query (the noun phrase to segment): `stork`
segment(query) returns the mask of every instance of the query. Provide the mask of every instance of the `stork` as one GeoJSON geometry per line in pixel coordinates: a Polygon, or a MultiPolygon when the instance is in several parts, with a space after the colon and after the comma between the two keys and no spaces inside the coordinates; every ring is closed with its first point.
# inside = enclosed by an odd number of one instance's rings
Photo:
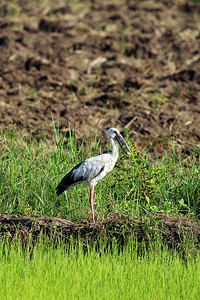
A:
{"type": "Polygon", "coordinates": [[[56,192],[58,196],[65,191],[80,183],[90,187],[90,198],[89,198],[92,215],[92,222],[95,223],[93,205],[93,200],[94,188],[98,181],[102,179],[106,174],[113,170],[114,167],[118,158],[118,147],[117,142],[118,142],[123,151],[127,154],[126,148],[130,152],[131,152],[126,142],[120,133],[118,129],[114,128],[110,128],[107,132],[107,137],[111,143],[112,151],[109,153],[102,154],[85,160],[76,165],[68,174],[66,174],[56,188],[56,192]]]}

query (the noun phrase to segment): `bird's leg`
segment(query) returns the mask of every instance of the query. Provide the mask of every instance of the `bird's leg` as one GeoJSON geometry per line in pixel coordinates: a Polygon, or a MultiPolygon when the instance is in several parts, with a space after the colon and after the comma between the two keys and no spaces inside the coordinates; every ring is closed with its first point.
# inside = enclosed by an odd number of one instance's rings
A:
{"type": "Polygon", "coordinates": [[[95,223],[94,217],[93,202],[94,187],[93,185],[90,189],[90,204],[92,215],[92,222],[95,223]]]}

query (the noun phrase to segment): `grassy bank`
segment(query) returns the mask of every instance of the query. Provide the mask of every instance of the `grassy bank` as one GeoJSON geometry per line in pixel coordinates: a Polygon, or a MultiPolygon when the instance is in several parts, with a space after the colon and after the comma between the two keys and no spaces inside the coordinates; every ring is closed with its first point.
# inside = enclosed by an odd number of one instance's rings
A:
{"type": "MultiPolygon", "coordinates": [[[[87,158],[102,153],[101,141],[96,139],[84,142],[76,139],[76,132],[70,131],[67,139],[62,136],[55,130],[54,141],[50,144],[46,141],[35,142],[30,136],[26,138],[15,132],[1,132],[0,139],[1,143],[0,184],[1,199],[0,204],[0,212],[8,214],[20,214],[58,216],[74,221],[85,218],[90,218],[89,191],[86,187],[79,185],[57,197],[55,193],[55,187],[63,176],[77,163],[87,158]]],[[[155,212],[173,214],[184,214],[198,219],[200,210],[200,171],[199,154],[200,150],[196,148],[192,154],[181,160],[173,150],[170,158],[166,155],[161,159],[155,159],[150,162],[147,155],[138,151],[130,141],[126,133],[125,136],[133,153],[128,158],[120,152],[120,157],[113,171],[96,185],[94,199],[95,217],[100,219],[113,214],[122,214],[126,217],[137,216],[155,212]]]]}
{"type": "Polygon", "coordinates": [[[166,249],[162,250],[153,248],[147,253],[143,252],[143,255],[138,256],[137,248],[134,249],[130,243],[119,255],[117,248],[113,247],[112,252],[108,250],[106,252],[103,244],[98,253],[92,248],[88,248],[88,252],[84,253],[81,245],[75,250],[72,246],[67,250],[62,244],[56,249],[46,244],[39,243],[30,254],[29,248],[24,252],[20,243],[16,242],[11,246],[5,243],[1,243],[0,248],[0,295],[1,299],[97,299],[198,299],[200,291],[200,260],[199,253],[196,258],[192,257],[184,263],[179,255],[166,249]]]}

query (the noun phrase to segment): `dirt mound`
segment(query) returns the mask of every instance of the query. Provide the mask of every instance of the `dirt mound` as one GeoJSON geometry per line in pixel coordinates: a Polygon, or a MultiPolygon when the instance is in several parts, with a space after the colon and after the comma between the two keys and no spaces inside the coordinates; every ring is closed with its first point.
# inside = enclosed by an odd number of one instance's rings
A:
{"type": "Polygon", "coordinates": [[[98,126],[100,130],[99,134],[104,133],[107,128],[112,126],[130,129],[130,133],[137,145],[147,144],[154,151],[159,151],[168,146],[166,142],[169,138],[174,140],[183,148],[190,143],[195,144],[200,144],[200,79],[199,75],[200,65],[200,37],[199,33],[200,19],[200,4],[182,1],[116,1],[82,1],[59,7],[56,1],[48,1],[47,5],[34,0],[30,2],[21,0],[13,1],[3,0],[0,5],[0,62],[1,66],[0,75],[0,124],[1,128],[7,128],[14,123],[21,129],[31,129],[38,139],[42,128],[50,139],[53,132],[51,125],[52,119],[52,113],[55,120],[59,120],[61,131],[68,132],[68,123],[74,124],[79,137],[88,136],[91,131],[94,135],[98,126]]]}
{"type": "Polygon", "coordinates": [[[107,218],[102,222],[98,221],[94,224],[86,220],[76,223],[60,218],[53,218],[40,216],[32,218],[27,216],[5,215],[0,215],[0,238],[5,236],[11,240],[19,236],[25,244],[28,241],[31,233],[32,241],[37,241],[42,236],[51,239],[53,236],[55,243],[61,238],[68,242],[72,237],[76,240],[80,239],[85,242],[93,243],[101,238],[106,238],[107,241],[117,240],[118,244],[122,246],[127,242],[130,237],[140,244],[144,242],[147,245],[153,241],[159,240],[170,247],[178,249],[185,245],[189,239],[194,245],[199,246],[200,242],[200,224],[196,224],[190,219],[184,216],[174,216],[158,215],[145,220],[143,219],[136,219],[128,220],[124,218],[107,218]]]}

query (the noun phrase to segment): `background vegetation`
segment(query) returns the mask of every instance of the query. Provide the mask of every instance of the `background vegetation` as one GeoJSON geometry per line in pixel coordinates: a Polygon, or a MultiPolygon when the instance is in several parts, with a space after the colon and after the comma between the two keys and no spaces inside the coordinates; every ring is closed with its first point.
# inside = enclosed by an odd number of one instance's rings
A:
{"type": "MultiPolygon", "coordinates": [[[[63,137],[55,128],[54,142],[50,144],[46,141],[35,142],[31,135],[28,140],[15,131],[11,132],[1,132],[1,154],[0,190],[1,194],[0,211],[7,214],[19,214],[57,216],[74,221],[90,217],[89,196],[89,189],[80,184],[57,197],[54,189],[63,176],[75,165],[86,158],[102,153],[102,144],[100,139],[84,141],[77,140],[75,131],[71,130],[66,144],[63,137]]],[[[117,214],[130,217],[153,213],[182,214],[198,219],[200,211],[200,183],[199,179],[200,173],[199,155],[200,149],[198,148],[190,155],[184,159],[180,159],[172,148],[171,155],[167,154],[161,159],[149,160],[148,154],[139,152],[128,139],[128,133],[124,132],[132,153],[127,157],[120,150],[120,157],[113,171],[106,176],[95,188],[94,203],[96,218],[102,219],[110,215],[117,214]]]]}

